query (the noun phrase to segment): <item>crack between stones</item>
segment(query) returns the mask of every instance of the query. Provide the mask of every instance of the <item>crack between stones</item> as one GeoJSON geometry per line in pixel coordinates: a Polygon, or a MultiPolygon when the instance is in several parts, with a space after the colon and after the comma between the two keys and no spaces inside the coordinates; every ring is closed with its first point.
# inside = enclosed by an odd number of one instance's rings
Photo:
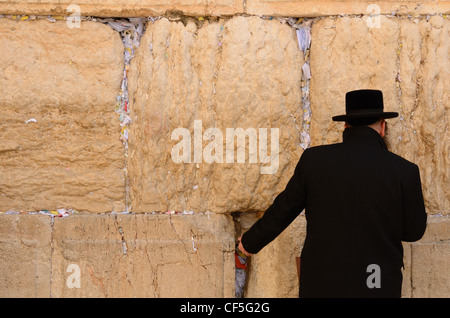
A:
{"type": "Polygon", "coordinates": [[[410,275],[409,279],[411,294],[411,298],[414,298],[414,294],[413,279],[413,244],[410,244],[410,275]]]}
{"type": "Polygon", "coordinates": [[[53,263],[54,243],[54,217],[51,217],[50,223],[51,221],[50,227],[51,231],[50,236],[50,294],[50,298],[53,298],[52,292],[53,284],[52,286],[53,280],[53,263]]]}
{"type": "Polygon", "coordinates": [[[117,219],[117,215],[115,215],[114,219],[114,223],[117,230],[121,238],[121,240],[122,254],[126,256],[128,251],[127,243],[125,238],[125,234],[122,227],[120,226],[118,221],[117,219]]]}

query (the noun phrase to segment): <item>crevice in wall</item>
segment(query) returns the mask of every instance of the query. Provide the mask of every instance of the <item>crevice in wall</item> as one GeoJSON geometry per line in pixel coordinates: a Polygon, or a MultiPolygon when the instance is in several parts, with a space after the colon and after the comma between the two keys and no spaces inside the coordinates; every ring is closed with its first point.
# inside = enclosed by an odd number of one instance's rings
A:
{"type": "Polygon", "coordinates": [[[54,242],[54,218],[53,216],[51,217],[50,232],[51,230],[50,235],[50,293],[49,297],[52,298],[53,298],[52,291],[53,284],[52,286],[53,280],[53,262],[54,242]]]}
{"type": "Polygon", "coordinates": [[[249,285],[251,284],[251,267],[252,257],[247,257],[238,249],[239,239],[243,234],[253,226],[262,216],[264,212],[232,212],[231,215],[235,224],[235,240],[236,244],[235,255],[235,298],[246,298],[247,293],[249,289],[249,285]]]}
{"type": "Polygon", "coordinates": [[[241,222],[241,212],[232,212],[231,215],[233,219],[235,226],[235,288],[235,298],[244,298],[245,291],[247,283],[248,273],[249,268],[248,265],[248,260],[246,256],[240,251],[238,247],[239,243],[239,239],[245,231],[241,222]]]}
{"type": "Polygon", "coordinates": [[[300,134],[300,145],[304,150],[310,147],[311,142],[310,131],[311,116],[312,116],[310,101],[310,81],[311,77],[310,62],[311,31],[311,27],[313,20],[303,19],[299,19],[300,24],[296,24],[293,26],[296,30],[299,48],[304,54],[304,63],[302,67],[301,92],[302,94],[302,108],[303,112],[302,121],[302,130],[300,134]]]}
{"type": "Polygon", "coordinates": [[[124,68],[120,91],[116,98],[116,103],[115,112],[119,115],[120,127],[120,135],[119,139],[124,146],[124,163],[125,197],[125,211],[131,211],[131,204],[129,187],[128,168],[128,164],[127,160],[128,156],[128,148],[129,126],[131,124],[132,120],[130,116],[130,104],[128,90],[128,72],[130,63],[135,54],[135,52],[139,46],[142,37],[145,31],[146,23],[149,19],[139,18],[130,18],[126,19],[99,19],[99,22],[105,23],[120,34],[124,47],[124,68]]]}
{"type": "Polygon", "coordinates": [[[413,298],[414,298],[414,290],[413,277],[413,273],[412,271],[414,267],[413,260],[413,244],[409,244],[410,256],[410,265],[409,281],[411,294],[410,297],[413,298]]]}
{"type": "Polygon", "coordinates": [[[115,228],[116,227],[119,234],[121,238],[122,252],[122,253],[125,257],[127,254],[128,249],[127,244],[125,237],[125,234],[122,227],[119,224],[118,219],[117,221],[117,216],[115,216],[114,220],[115,224],[115,228]]]}

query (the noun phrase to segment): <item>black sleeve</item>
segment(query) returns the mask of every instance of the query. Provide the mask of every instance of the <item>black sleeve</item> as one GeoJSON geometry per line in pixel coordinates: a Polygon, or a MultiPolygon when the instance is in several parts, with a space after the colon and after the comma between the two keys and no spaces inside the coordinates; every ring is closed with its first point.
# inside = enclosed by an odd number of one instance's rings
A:
{"type": "Polygon", "coordinates": [[[425,209],[421,185],[420,174],[418,167],[415,164],[411,178],[411,180],[405,186],[403,196],[403,228],[402,241],[411,242],[419,240],[423,235],[426,229],[427,215],[425,209]]]}
{"type": "Polygon", "coordinates": [[[275,199],[272,205],[267,209],[262,218],[257,221],[242,237],[241,241],[246,251],[254,254],[258,252],[265,246],[278,236],[302,211],[305,207],[306,203],[306,150],[300,159],[296,167],[293,175],[287,185],[284,191],[279,194],[275,199]]]}

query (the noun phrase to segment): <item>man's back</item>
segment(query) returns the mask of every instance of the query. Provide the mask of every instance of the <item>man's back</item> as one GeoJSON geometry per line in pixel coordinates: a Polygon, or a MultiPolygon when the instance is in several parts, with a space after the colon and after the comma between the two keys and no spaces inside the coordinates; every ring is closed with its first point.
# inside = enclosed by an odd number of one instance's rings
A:
{"type": "Polygon", "coordinates": [[[416,165],[388,151],[382,139],[375,130],[369,127],[352,127],[345,130],[343,143],[311,148],[305,151],[304,158],[306,169],[306,202],[307,236],[302,253],[301,276],[301,296],[321,296],[325,295],[343,297],[400,296],[402,279],[401,270],[403,255],[401,240],[418,240],[423,234],[426,216],[423,204],[419,173],[416,165]],[[379,269],[381,288],[366,284],[373,268],[379,269]],[[408,218],[408,213],[412,212],[405,200],[405,194],[419,217],[408,218]],[[407,230],[404,224],[405,218],[415,220],[407,230]]]}
{"type": "Polygon", "coordinates": [[[241,239],[249,253],[257,252],[280,233],[305,208],[307,223],[307,234],[301,258],[300,277],[300,297],[400,297],[402,277],[401,272],[403,253],[401,241],[414,241],[420,239],[424,232],[426,224],[426,216],[421,189],[419,171],[416,165],[388,151],[382,138],[374,129],[365,126],[346,128],[343,143],[309,148],[303,154],[290,181],[283,192],[279,194],[272,205],[265,214],[241,239]],[[376,284],[372,284],[370,275],[375,267],[377,271],[376,284]]]}

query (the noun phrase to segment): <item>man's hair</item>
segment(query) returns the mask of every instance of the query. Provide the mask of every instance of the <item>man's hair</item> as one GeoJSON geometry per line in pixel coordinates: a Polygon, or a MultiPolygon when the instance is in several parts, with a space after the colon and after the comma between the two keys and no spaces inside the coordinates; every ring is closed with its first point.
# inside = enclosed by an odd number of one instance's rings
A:
{"type": "Polygon", "coordinates": [[[359,118],[355,119],[351,119],[346,121],[350,126],[367,126],[373,124],[379,120],[381,118],[359,118]]]}

